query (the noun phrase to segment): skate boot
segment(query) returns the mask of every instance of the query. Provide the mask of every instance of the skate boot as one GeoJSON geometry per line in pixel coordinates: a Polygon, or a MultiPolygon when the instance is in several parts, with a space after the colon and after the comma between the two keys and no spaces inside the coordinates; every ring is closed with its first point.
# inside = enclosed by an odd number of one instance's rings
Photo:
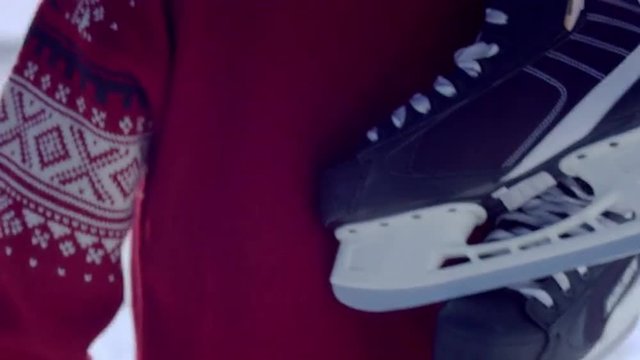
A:
{"type": "MultiPolygon", "coordinates": [[[[581,267],[540,280],[523,283],[503,289],[452,301],[445,305],[439,316],[434,360],[601,360],[633,330],[640,313],[639,257],[635,256],[607,264],[589,268],[581,267]]],[[[486,240],[493,242],[519,234],[531,233],[537,229],[571,216],[573,212],[588,203],[590,195],[582,191],[583,185],[567,178],[557,187],[527,203],[521,210],[504,215],[498,221],[497,228],[486,240]]],[[[598,223],[605,227],[630,221],[623,213],[608,212],[598,218],[598,223]]],[[[592,231],[586,225],[573,231],[575,236],[592,231]]]]}
{"type": "Polygon", "coordinates": [[[439,315],[434,360],[602,360],[632,332],[638,320],[640,297],[640,287],[637,282],[638,258],[634,257],[589,269],[582,273],[575,271],[533,283],[530,288],[504,289],[452,301],[445,306],[439,315]]]}
{"type": "Polygon", "coordinates": [[[391,119],[368,131],[365,145],[350,160],[327,171],[323,176],[321,202],[325,225],[334,229],[340,245],[331,280],[337,299],[351,307],[369,311],[386,311],[414,307],[482,292],[576,268],[607,263],[640,252],[640,222],[634,219],[605,229],[597,222],[603,213],[640,212],[640,4],[638,0],[489,0],[485,23],[476,43],[455,53],[456,72],[436,79],[433,89],[417,94],[391,115],[391,119]],[[568,177],[589,185],[595,197],[580,211],[563,220],[528,234],[516,234],[500,241],[470,245],[466,242],[473,230],[505,212],[515,210],[568,177]],[[576,229],[585,227],[593,230],[574,236],[576,229]]]}

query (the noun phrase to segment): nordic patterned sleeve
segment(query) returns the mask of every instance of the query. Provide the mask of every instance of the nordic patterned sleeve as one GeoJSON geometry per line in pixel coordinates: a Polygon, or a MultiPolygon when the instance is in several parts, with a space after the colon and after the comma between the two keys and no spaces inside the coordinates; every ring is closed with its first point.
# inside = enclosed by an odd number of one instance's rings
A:
{"type": "Polygon", "coordinates": [[[162,1],[124,0],[45,0],[35,18],[12,74],[5,84],[0,101],[0,255],[12,268],[39,273],[43,277],[78,281],[89,285],[120,284],[119,259],[120,245],[131,224],[133,193],[145,168],[145,152],[163,91],[168,58],[162,1]]]}

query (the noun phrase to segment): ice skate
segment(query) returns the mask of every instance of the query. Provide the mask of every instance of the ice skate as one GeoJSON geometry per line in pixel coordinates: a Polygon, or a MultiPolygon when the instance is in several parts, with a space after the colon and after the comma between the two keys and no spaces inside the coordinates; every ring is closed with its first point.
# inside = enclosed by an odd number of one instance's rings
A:
{"type": "MultiPolygon", "coordinates": [[[[392,118],[367,132],[367,143],[351,160],[326,172],[322,184],[322,209],[325,223],[334,229],[340,245],[331,280],[336,297],[349,306],[366,311],[386,311],[414,307],[490,290],[584,266],[594,266],[640,253],[640,222],[635,215],[640,212],[640,16],[640,3],[636,0],[488,0],[486,22],[476,43],[455,53],[456,72],[436,79],[433,89],[418,94],[392,114],[392,118]],[[501,214],[516,211],[533,199],[552,201],[543,195],[569,180],[579,183],[590,199],[571,209],[570,215],[537,230],[475,245],[466,243],[471,233],[480,225],[493,223],[501,214]],[[601,220],[613,214],[628,220],[603,226],[601,220]]],[[[559,198],[571,202],[575,198],[559,198]]]]}
{"type": "MultiPolygon", "coordinates": [[[[435,356],[435,360],[470,360],[480,358],[484,360],[600,360],[626,338],[633,329],[640,313],[639,257],[637,256],[590,268],[580,267],[539,280],[520,283],[507,288],[451,301],[442,310],[439,317],[435,356]]],[[[511,237],[516,234],[526,234],[569,217],[592,200],[587,185],[571,179],[563,179],[558,186],[528,202],[519,210],[505,214],[497,220],[496,228],[486,238],[486,242],[495,242],[511,237]]],[[[606,227],[631,221],[628,213],[607,212],[597,220],[600,225],[606,227]]],[[[575,228],[573,236],[591,232],[590,227],[575,228]]]]}
{"type": "Polygon", "coordinates": [[[579,268],[570,272],[557,274],[553,277],[500,290],[451,301],[442,310],[439,317],[434,360],[603,360],[630,334],[637,322],[640,311],[640,287],[638,281],[639,258],[635,256],[604,265],[588,268],[579,268]]]}

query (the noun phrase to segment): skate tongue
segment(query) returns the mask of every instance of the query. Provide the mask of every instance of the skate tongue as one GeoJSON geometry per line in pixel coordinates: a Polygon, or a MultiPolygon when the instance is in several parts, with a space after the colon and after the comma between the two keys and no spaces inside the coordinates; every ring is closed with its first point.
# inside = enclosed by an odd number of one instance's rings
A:
{"type": "Polygon", "coordinates": [[[542,52],[547,51],[562,35],[566,34],[568,28],[573,28],[579,19],[584,0],[489,0],[487,4],[487,9],[497,10],[508,16],[507,26],[486,25],[483,29],[479,40],[490,44],[495,43],[512,55],[507,60],[517,62],[537,56],[542,52]]]}
{"type": "Polygon", "coordinates": [[[577,23],[580,16],[585,7],[585,0],[569,0],[567,6],[567,12],[565,16],[564,26],[568,31],[572,31],[577,23]]]}

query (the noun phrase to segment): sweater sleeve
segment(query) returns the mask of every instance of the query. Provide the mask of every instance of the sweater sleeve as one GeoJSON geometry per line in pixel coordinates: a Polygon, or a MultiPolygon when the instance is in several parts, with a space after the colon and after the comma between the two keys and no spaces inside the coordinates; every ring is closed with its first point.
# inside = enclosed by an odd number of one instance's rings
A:
{"type": "Polygon", "coordinates": [[[0,353],[4,359],[85,359],[87,346],[109,321],[119,306],[122,294],[122,280],[119,261],[120,245],[131,225],[134,191],[145,169],[145,160],[151,132],[160,117],[169,69],[169,39],[163,1],[117,0],[45,0],[36,14],[10,78],[5,82],[0,101],[0,319],[0,353]]]}

